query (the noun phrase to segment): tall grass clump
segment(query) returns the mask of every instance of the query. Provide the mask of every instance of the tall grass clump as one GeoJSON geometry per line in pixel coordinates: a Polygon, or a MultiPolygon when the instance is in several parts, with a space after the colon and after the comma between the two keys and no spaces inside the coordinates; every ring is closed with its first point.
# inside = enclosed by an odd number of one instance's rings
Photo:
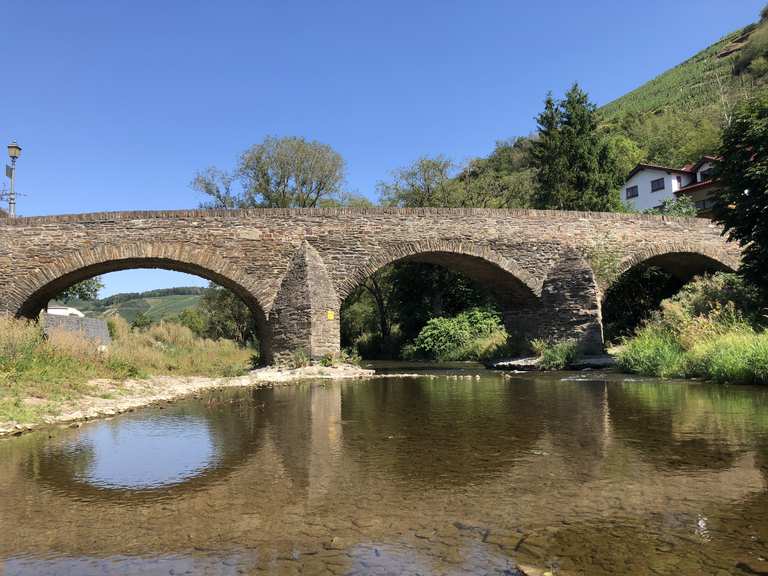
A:
{"type": "Polygon", "coordinates": [[[552,343],[539,339],[531,341],[531,347],[533,351],[539,358],[538,366],[543,369],[548,370],[561,370],[574,363],[580,355],[578,343],[573,340],[552,343]]]}
{"type": "Polygon", "coordinates": [[[111,329],[114,339],[108,355],[115,369],[126,369],[145,375],[170,374],[212,376],[234,376],[244,373],[252,363],[253,350],[239,345],[230,340],[213,340],[196,336],[188,327],[176,323],[160,322],[142,330],[132,329],[125,320],[120,317],[110,319],[111,329]]]}
{"type": "Polygon", "coordinates": [[[625,371],[644,375],[662,377],[697,377],[724,383],[768,384],[768,334],[764,330],[765,318],[757,291],[734,274],[719,273],[712,276],[700,278],[684,287],[679,294],[662,302],[661,308],[629,338],[624,341],[624,346],[618,357],[619,366],[625,371]]]}
{"type": "Polygon", "coordinates": [[[134,330],[120,317],[112,318],[109,323],[112,344],[104,349],[82,334],[61,330],[49,330],[47,336],[38,323],[0,315],[0,421],[26,421],[34,418],[38,411],[51,411],[46,402],[54,403],[75,398],[96,391],[92,381],[101,378],[121,381],[130,378],[158,375],[171,375],[234,376],[244,373],[251,364],[253,351],[226,340],[216,341],[197,337],[189,328],[174,323],[161,323],[144,330],[134,330]]]}
{"type": "Polygon", "coordinates": [[[618,357],[618,364],[622,370],[647,376],[670,377],[679,376],[683,369],[682,364],[684,352],[676,337],[671,333],[650,324],[638,331],[635,336],[626,341],[623,349],[618,357]]]}

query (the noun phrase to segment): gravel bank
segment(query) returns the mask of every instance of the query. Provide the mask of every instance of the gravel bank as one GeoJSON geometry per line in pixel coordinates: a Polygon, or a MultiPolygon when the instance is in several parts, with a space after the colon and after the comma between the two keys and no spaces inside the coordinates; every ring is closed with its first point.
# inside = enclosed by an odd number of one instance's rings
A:
{"type": "Polygon", "coordinates": [[[339,365],[334,367],[311,366],[295,369],[268,367],[255,370],[241,377],[223,378],[157,376],[146,380],[131,380],[123,382],[100,380],[92,382],[98,392],[75,400],[57,403],[49,403],[45,399],[29,398],[24,401],[31,406],[53,404],[51,413],[41,416],[40,420],[32,423],[0,422],[0,437],[20,434],[47,425],[75,423],[80,421],[107,417],[153,404],[171,401],[203,391],[211,389],[229,387],[265,386],[277,384],[285,384],[309,379],[318,380],[366,379],[376,377],[375,371],[351,365],[339,365]]]}

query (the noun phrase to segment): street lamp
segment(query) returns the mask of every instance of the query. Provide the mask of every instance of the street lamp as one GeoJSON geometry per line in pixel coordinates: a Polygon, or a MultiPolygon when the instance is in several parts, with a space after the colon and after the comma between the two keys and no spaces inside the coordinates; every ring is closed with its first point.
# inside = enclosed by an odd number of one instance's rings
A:
{"type": "Polygon", "coordinates": [[[11,183],[8,202],[9,214],[10,217],[15,217],[16,213],[15,173],[16,161],[20,156],[22,148],[18,145],[16,141],[14,140],[7,146],[8,152],[11,162],[11,167],[6,166],[6,174],[10,177],[11,183]]]}

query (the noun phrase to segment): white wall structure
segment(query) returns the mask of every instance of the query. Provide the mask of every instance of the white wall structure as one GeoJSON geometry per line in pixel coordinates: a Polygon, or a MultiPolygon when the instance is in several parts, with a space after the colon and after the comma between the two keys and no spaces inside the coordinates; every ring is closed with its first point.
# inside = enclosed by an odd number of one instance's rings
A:
{"type": "Polygon", "coordinates": [[[621,199],[633,208],[639,210],[645,210],[655,208],[661,205],[663,201],[675,197],[675,192],[684,186],[688,185],[692,179],[692,174],[679,170],[642,164],[635,168],[621,190],[621,199]],[[663,180],[663,188],[655,191],[652,190],[652,183],[659,180],[663,180]],[[636,186],[636,197],[631,196],[636,186]]]}
{"type": "Polygon", "coordinates": [[[61,316],[67,316],[83,318],[85,314],[75,308],[71,307],[63,306],[52,305],[47,308],[46,312],[48,315],[61,316]]]}

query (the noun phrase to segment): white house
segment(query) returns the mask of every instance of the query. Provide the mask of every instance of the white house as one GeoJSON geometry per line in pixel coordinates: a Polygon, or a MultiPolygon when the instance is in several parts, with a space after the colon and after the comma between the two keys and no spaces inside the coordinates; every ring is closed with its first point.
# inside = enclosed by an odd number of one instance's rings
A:
{"type": "Polygon", "coordinates": [[[718,189],[717,183],[712,176],[712,171],[719,158],[712,156],[704,156],[695,164],[690,164],[680,168],[673,168],[644,163],[639,164],[630,172],[621,192],[622,200],[637,210],[646,210],[659,207],[663,201],[684,195],[689,195],[697,206],[699,216],[708,217],[714,200],[714,195],[718,189]]]}

